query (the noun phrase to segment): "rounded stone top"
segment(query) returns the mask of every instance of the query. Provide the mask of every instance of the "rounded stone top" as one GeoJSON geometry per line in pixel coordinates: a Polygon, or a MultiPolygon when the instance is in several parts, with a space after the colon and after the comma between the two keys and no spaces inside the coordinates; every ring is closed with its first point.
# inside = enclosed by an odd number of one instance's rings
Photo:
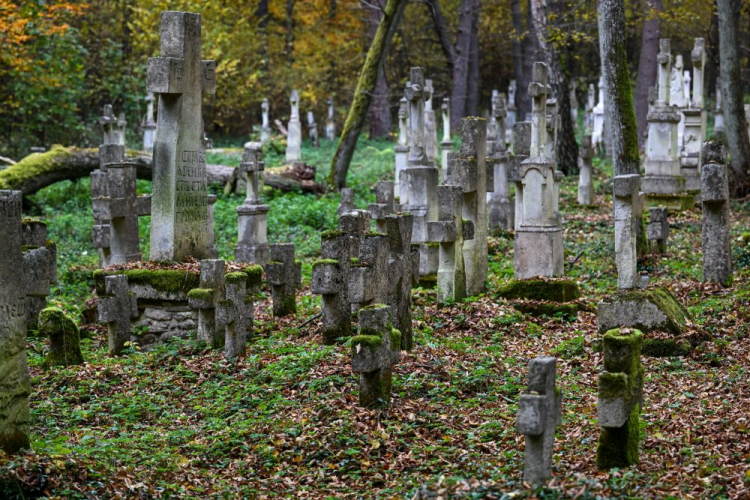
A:
{"type": "Polygon", "coordinates": [[[726,149],[724,144],[719,141],[711,140],[703,143],[702,154],[703,163],[713,163],[724,164],[726,161],[726,149]]]}

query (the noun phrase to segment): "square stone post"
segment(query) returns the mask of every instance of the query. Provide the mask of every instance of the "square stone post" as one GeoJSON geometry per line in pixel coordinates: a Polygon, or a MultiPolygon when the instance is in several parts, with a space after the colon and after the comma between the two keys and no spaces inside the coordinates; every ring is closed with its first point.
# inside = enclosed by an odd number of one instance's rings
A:
{"type": "Polygon", "coordinates": [[[393,324],[401,333],[401,350],[411,350],[413,346],[411,299],[412,286],[418,277],[418,250],[413,247],[411,240],[413,221],[413,215],[408,213],[387,216],[385,221],[389,247],[388,269],[389,285],[389,295],[388,302],[393,312],[393,324]]]}
{"type": "Polygon", "coordinates": [[[371,218],[375,223],[376,232],[385,234],[387,232],[386,221],[386,216],[394,213],[400,210],[400,206],[396,205],[394,201],[394,183],[391,181],[378,181],[375,186],[376,203],[368,205],[371,218]]]}
{"type": "Polygon", "coordinates": [[[0,365],[3,375],[0,380],[0,449],[10,455],[30,446],[29,435],[30,412],[29,408],[30,380],[26,352],[26,315],[25,311],[26,297],[22,248],[22,191],[0,190],[0,239],[3,243],[3,251],[0,255],[0,365]]]}
{"type": "Polygon", "coordinates": [[[143,150],[152,155],[154,145],[155,133],[157,125],[154,116],[154,101],[155,99],[153,93],[148,92],[145,99],[147,104],[147,110],[141,125],[141,129],[143,133],[143,150]]]}
{"type": "Polygon", "coordinates": [[[599,395],[598,402],[598,424],[601,430],[597,450],[596,462],[599,470],[607,470],[615,467],[624,468],[639,462],[639,424],[641,408],[643,403],[643,386],[645,370],[640,360],[643,337],[641,331],[628,329],[615,329],[605,333],[603,337],[603,369],[598,378],[599,395]]]}
{"type": "Polygon", "coordinates": [[[592,109],[592,144],[595,149],[598,149],[602,147],[604,140],[603,136],[604,132],[605,111],[604,108],[604,83],[603,76],[600,76],[598,83],[598,103],[592,109]]]}
{"type": "Polygon", "coordinates": [[[22,239],[24,278],[26,293],[26,322],[27,328],[37,328],[38,324],[39,313],[46,307],[46,300],[52,285],[57,283],[57,268],[56,261],[57,251],[56,244],[47,239],[47,225],[41,221],[25,219],[22,222],[22,239]]]}
{"type": "Polygon", "coordinates": [[[273,309],[274,317],[284,317],[296,312],[296,293],[301,284],[301,263],[295,259],[295,244],[287,243],[285,244],[274,244],[270,246],[270,261],[265,267],[268,283],[272,286],[273,309]]]}
{"type": "MultiPolygon", "coordinates": [[[[517,85],[515,80],[511,80],[508,89],[508,103],[505,129],[507,134],[510,134],[514,127],[514,126],[518,119],[517,115],[516,98],[517,85]]],[[[506,138],[506,142],[512,142],[512,138],[506,138]]]]}
{"type": "Polygon", "coordinates": [[[514,150],[509,162],[509,179],[514,185],[515,190],[514,209],[514,230],[517,232],[521,225],[523,214],[523,180],[521,174],[521,166],[524,161],[529,158],[531,137],[531,123],[527,121],[515,122],[512,133],[512,141],[514,150]]]}
{"type": "Polygon", "coordinates": [[[350,238],[344,231],[330,231],[321,234],[321,259],[313,264],[312,281],[312,293],[322,295],[323,342],[327,345],[333,345],[338,338],[351,336],[351,307],[349,299],[349,276],[351,264],[350,238]]]}
{"type": "Polygon", "coordinates": [[[660,254],[666,253],[667,239],[669,234],[668,211],[666,207],[650,207],[650,221],[646,228],[647,238],[653,251],[660,254]]]}
{"type": "Polygon", "coordinates": [[[201,261],[200,274],[200,288],[191,290],[188,294],[188,301],[191,308],[198,310],[198,320],[197,339],[204,342],[209,346],[213,348],[221,347],[224,343],[224,331],[217,328],[216,314],[220,302],[225,300],[224,289],[225,261],[218,259],[207,259],[201,261]]]}
{"type": "Polygon", "coordinates": [[[582,142],[579,151],[579,171],[578,196],[577,200],[580,205],[593,205],[594,193],[592,175],[592,161],[594,154],[594,150],[592,146],[592,139],[590,135],[583,135],[582,142]]]}
{"type": "Polygon", "coordinates": [[[332,141],[336,139],[335,122],[335,113],[333,97],[329,97],[327,100],[327,116],[325,132],[326,134],[326,139],[332,141]]]}
{"type": "Polygon", "coordinates": [[[290,119],[288,123],[286,157],[286,162],[289,163],[301,160],[301,145],[302,139],[301,124],[299,114],[299,96],[297,90],[292,90],[290,98],[290,104],[291,112],[290,119]]]}
{"type": "Polygon", "coordinates": [[[208,220],[208,241],[207,245],[209,258],[214,259],[218,257],[218,252],[215,247],[215,233],[214,229],[215,217],[215,205],[218,199],[217,195],[212,194],[208,194],[207,198],[208,220]]]}
{"type": "Polygon", "coordinates": [[[237,208],[239,229],[237,245],[235,249],[235,260],[239,262],[251,262],[264,266],[268,261],[267,216],[270,207],[262,203],[260,199],[260,182],[264,166],[261,143],[246,143],[243,155],[243,160],[239,167],[241,173],[245,175],[246,185],[246,197],[242,205],[237,208]]]}
{"type": "Polygon", "coordinates": [[[307,115],[308,135],[310,139],[311,143],[313,147],[319,147],[319,143],[318,130],[313,111],[308,111],[307,115]]]}
{"type": "Polygon", "coordinates": [[[260,133],[260,142],[263,144],[267,142],[270,138],[271,134],[270,122],[269,117],[269,103],[267,98],[264,98],[261,104],[262,121],[260,133]]]}
{"type": "Polygon", "coordinates": [[[224,335],[224,356],[228,359],[233,359],[244,354],[245,350],[248,324],[252,321],[252,302],[247,303],[247,275],[243,272],[227,273],[224,278],[224,299],[218,302],[215,313],[217,330],[222,331],[224,335]]]}
{"type": "Polygon", "coordinates": [[[714,121],[714,135],[720,137],[724,135],[724,119],[723,115],[722,92],[722,85],[721,78],[717,76],[716,83],[716,101],[714,121]]]}
{"type": "Polygon", "coordinates": [[[359,320],[359,335],[352,338],[351,347],[352,371],[360,374],[360,389],[359,402],[360,406],[367,407],[379,404],[386,407],[390,405],[392,381],[392,366],[398,362],[400,354],[400,332],[393,328],[390,315],[390,308],[383,304],[376,304],[360,311],[359,320]]]}
{"type": "Polygon", "coordinates": [[[717,141],[708,141],[703,144],[703,163],[701,172],[702,188],[702,239],[703,261],[703,280],[729,286],[732,281],[732,267],[729,228],[730,224],[728,170],[726,163],[726,155],[724,145],[717,141]]]}
{"type": "Polygon", "coordinates": [[[131,320],[138,317],[137,297],[130,293],[127,276],[123,275],[105,276],[105,296],[99,297],[98,306],[98,320],[108,324],[108,346],[109,354],[113,356],[120,355],[131,338],[131,320]]]}
{"type": "Polygon", "coordinates": [[[352,313],[358,312],[362,308],[374,304],[387,304],[389,289],[388,268],[388,259],[389,255],[388,240],[386,234],[372,233],[367,232],[361,238],[358,258],[352,260],[349,276],[349,298],[352,305],[352,313]]]}
{"type": "Polygon", "coordinates": [[[434,93],[434,89],[432,80],[426,78],[424,89],[427,95],[424,108],[425,140],[425,152],[429,161],[436,164],[439,159],[437,133],[437,126],[435,113],[432,104],[434,93]]]}
{"type": "Polygon", "coordinates": [[[615,176],[613,186],[615,235],[615,245],[616,263],[618,275],[618,289],[624,290],[637,288],[639,280],[637,268],[637,253],[636,249],[637,225],[636,211],[639,205],[640,178],[638,174],[615,176]]]}
{"type": "Polygon", "coordinates": [[[505,126],[507,113],[505,99],[502,94],[498,94],[493,100],[493,116],[488,127],[487,154],[488,177],[487,181],[488,185],[487,206],[489,218],[489,229],[513,230],[514,226],[514,207],[510,192],[509,159],[505,146],[506,140],[505,126]]]}
{"type": "Polygon", "coordinates": [[[453,146],[450,131],[450,97],[444,97],[441,107],[442,112],[443,134],[440,146],[441,154],[441,173],[440,178],[444,180],[447,176],[448,164],[448,153],[452,151],[453,146]]]}
{"type": "Polygon", "coordinates": [[[337,213],[340,217],[347,212],[356,209],[354,202],[354,193],[353,189],[349,188],[342,188],[340,192],[340,204],[337,209],[337,213]]]}
{"type": "Polygon", "coordinates": [[[150,59],[148,69],[148,90],[159,95],[159,112],[153,159],[153,205],[151,224],[150,260],[181,261],[187,257],[204,258],[208,255],[208,229],[207,182],[202,123],[202,93],[212,94],[216,91],[215,62],[200,60],[201,34],[201,16],[194,13],[168,11],[161,14],[161,57],[150,59]]]}
{"type": "Polygon", "coordinates": [[[400,101],[398,116],[399,126],[399,133],[397,142],[394,147],[395,157],[395,182],[394,189],[395,197],[400,199],[401,195],[400,184],[401,172],[406,168],[409,150],[407,137],[408,129],[407,121],[408,117],[408,103],[406,99],[402,97],[400,101]]]}
{"type": "Polygon", "coordinates": [[[595,95],[596,91],[593,83],[590,83],[588,87],[587,99],[586,103],[585,114],[586,112],[585,121],[585,129],[584,134],[592,136],[592,146],[593,144],[593,112],[595,105],[595,95]]]}
{"type": "Polygon", "coordinates": [[[556,358],[547,356],[541,356],[531,360],[529,365],[528,386],[528,392],[520,396],[516,427],[517,433],[525,435],[525,456],[524,481],[533,485],[543,484],[550,476],[554,449],[554,439],[555,427],[561,423],[562,399],[562,394],[556,386],[556,358]]]}

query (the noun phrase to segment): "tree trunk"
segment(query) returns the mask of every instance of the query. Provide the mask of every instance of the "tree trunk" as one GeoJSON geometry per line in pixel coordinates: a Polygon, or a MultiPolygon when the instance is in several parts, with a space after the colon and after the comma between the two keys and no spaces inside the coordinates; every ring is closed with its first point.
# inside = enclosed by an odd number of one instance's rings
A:
{"type": "Polygon", "coordinates": [[[447,26],[440,7],[439,0],[426,0],[426,4],[433,20],[433,24],[435,28],[442,49],[446,59],[449,71],[452,73],[454,68],[455,60],[455,52],[447,26]]]}
{"type": "Polygon", "coordinates": [[[466,108],[468,92],[468,78],[474,11],[478,0],[461,0],[459,11],[459,21],[457,41],[455,49],[455,61],[452,78],[451,103],[451,129],[456,130],[460,125],[462,118],[466,116],[466,108]]]}
{"type": "Polygon", "coordinates": [[[291,68],[293,61],[293,22],[294,0],[286,0],[286,11],[285,26],[286,30],[285,51],[287,66],[291,68]]]}
{"type": "Polygon", "coordinates": [[[523,41],[523,69],[522,78],[517,81],[517,91],[516,95],[517,105],[517,121],[526,121],[527,115],[531,114],[531,100],[527,92],[528,86],[531,81],[532,70],[534,62],[540,60],[540,49],[538,45],[531,8],[529,7],[527,11],[526,26],[521,28],[524,34],[523,41]]]}
{"type": "Polygon", "coordinates": [[[741,197],[750,193],[750,139],[748,135],[747,120],[744,113],[743,104],[743,91],[741,77],[741,69],[739,55],[739,38],[740,0],[717,0],[718,12],[721,63],[720,67],[722,86],[722,103],[725,125],[725,132],[731,155],[731,163],[732,175],[730,179],[730,188],[734,196],[741,197]]]}
{"type": "Polygon", "coordinates": [[[645,0],[644,7],[644,19],[642,33],[640,55],[635,91],[635,112],[637,123],[637,135],[639,146],[643,146],[645,139],[645,133],[647,129],[648,99],[649,88],[655,84],[657,75],[657,69],[656,58],[659,51],[659,41],[661,34],[660,19],[658,15],[663,9],[662,0],[645,0]]]}
{"type": "Polygon", "coordinates": [[[521,114],[521,109],[528,106],[528,96],[525,90],[528,86],[528,82],[524,76],[525,65],[524,62],[524,54],[522,42],[522,33],[524,40],[528,38],[528,34],[524,34],[525,30],[522,24],[520,6],[520,0],[511,0],[511,4],[512,22],[514,30],[513,44],[513,51],[515,78],[517,86],[516,97],[517,121],[523,121],[524,114],[521,114]]]}
{"type": "Polygon", "coordinates": [[[376,86],[378,73],[387,54],[393,34],[407,4],[407,0],[388,0],[382,19],[361,71],[353,101],[350,109],[335,153],[331,163],[331,168],[328,180],[330,184],[339,189],[345,187],[347,174],[355,148],[371,103],[371,98],[376,86]]]}
{"type": "Polygon", "coordinates": [[[467,88],[467,95],[466,112],[467,116],[478,116],[480,94],[479,89],[479,48],[478,37],[479,21],[481,6],[481,0],[477,0],[472,26],[470,47],[469,66],[467,88]]]}
{"type": "MultiPolygon", "coordinates": [[[[370,138],[379,138],[388,136],[391,129],[391,117],[388,91],[389,91],[384,64],[381,64],[378,73],[377,80],[370,110],[370,138]]],[[[368,10],[368,31],[370,46],[373,42],[382,16],[382,8],[385,2],[384,0],[373,0],[365,5],[368,10]]]]}
{"type": "MultiPolygon", "coordinates": [[[[561,125],[558,131],[558,141],[556,149],[557,163],[556,168],[567,174],[577,172],[578,166],[578,146],[575,136],[575,129],[573,125],[570,110],[570,88],[569,77],[563,69],[563,65],[560,59],[561,55],[552,43],[547,43],[547,20],[544,0],[531,0],[531,7],[533,20],[539,46],[545,57],[549,70],[550,84],[558,105],[558,111],[561,121],[561,125]]],[[[556,2],[555,6],[561,6],[560,2],[556,2]]]]}

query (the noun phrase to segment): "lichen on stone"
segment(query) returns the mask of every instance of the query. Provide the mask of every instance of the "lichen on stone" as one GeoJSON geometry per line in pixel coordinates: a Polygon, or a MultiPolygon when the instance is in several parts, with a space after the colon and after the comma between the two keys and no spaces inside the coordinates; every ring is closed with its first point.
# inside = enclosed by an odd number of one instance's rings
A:
{"type": "Polygon", "coordinates": [[[353,352],[356,352],[356,346],[359,345],[372,349],[376,349],[382,346],[383,342],[383,339],[381,335],[377,334],[377,332],[371,334],[371,330],[366,330],[361,334],[356,336],[351,339],[351,344],[353,352]]]}

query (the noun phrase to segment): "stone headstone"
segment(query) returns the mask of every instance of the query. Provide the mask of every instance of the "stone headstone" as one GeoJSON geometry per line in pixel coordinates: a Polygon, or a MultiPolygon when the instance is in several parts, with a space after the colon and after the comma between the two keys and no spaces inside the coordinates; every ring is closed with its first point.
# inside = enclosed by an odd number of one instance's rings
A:
{"type": "Polygon", "coordinates": [[[686,96],[685,90],[684,69],[684,65],[682,55],[677,54],[675,58],[675,62],[670,75],[670,90],[669,105],[677,108],[677,112],[680,113],[680,121],[677,126],[678,142],[678,151],[682,151],[684,126],[684,118],[681,113],[681,110],[689,105],[689,91],[686,96]]]}
{"type": "Polygon", "coordinates": [[[581,146],[579,150],[579,172],[578,195],[577,200],[580,205],[592,205],[594,198],[594,192],[592,174],[593,169],[592,162],[594,151],[590,135],[584,135],[581,142],[581,146]]]}
{"type": "Polygon", "coordinates": [[[216,88],[215,62],[200,60],[201,34],[201,17],[197,13],[168,11],[161,14],[161,57],[149,59],[148,76],[148,90],[159,95],[159,113],[153,159],[153,181],[150,260],[181,261],[188,257],[201,259],[208,255],[208,219],[205,153],[202,141],[202,93],[213,94],[216,88]]]}
{"type": "Polygon", "coordinates": [[[341,216],[345,213],[356,208],[354,201],[354,191],[350,188],[342,188],[340,192],[340,198],[341,196],[340,204],[337,210],[337,215],[341,216]]]}
{"type": "Polygon", "coordinates": [[[513,128],[512,134],[513,154],[509,157],[508,171],[509,181],[513,183],[515,188],[514,209],[514,230],[519,231],[522,213],[523,203],[523,185],[521,173],[521,165],[529,156],[530,152],[531,130],[531,123],[526,121],[516,122],[513,128]]]}
{"type": "Polygon", "coordinates": [[[554,449],[554,439],[555,427],[561,423],[562,395],[556,384],[556,358],[547,356],[541,356],[531,360],[529,365],[528,386],[528,392],[520,396],[516,426],[517,433],[526,435],[524,481],[533,485],[543,484],[550,476],[554,449]]]}
{"type": "Polygon", "coordinates": [[[115,127],[116,135],[116,144],[120,145],[124,147],[126,139],[126,129],[127,123],[124,112],[120,114],[117,120],[116,129],[115,127]]]}
{"type": "Polygon", "coordinates": [[[375,405],[389,406],[391,398],[392,374],[392,366],[398,362],[400,353],[400,332],[391,328],[390,308],[383,304],[377,304],[359,311],[359,334],[352,339],[351,346],[352,371],[360,374],[360,389],[359,402],[360,406],[367,407],[375,405]]]}
{"type": "Polygon", "coordinates": [[[26,296],[26,320],[27,328],[37,328],[39,314],[46,306],[46,300],[52,285],[57,283],[57,266],[56,261],[57,251],[56,244],[48,240],[47,233],[47,225],[41,221],[26,218],[22,222],[22,238],[24,277],[26,296]]]}
{"type": "Polygon", "coordinates": [[[301,263],[295,259],[295,249],[294,244],[271,244],[270,249],[269,262],[265,267],[267,279],[272,288],[273,310],[274,317],[284,317],[296,312],[296,293],[301,285],[301,263]]]}
{"type": "Polygon", "coordinates": [[[560,117],[558,111],[558,106],[557,99],[553,98],[548,98],[546,103],[547,109],[546,124],[547,128],[546,143],[546,155],[551,159],[553,163],[557,164],[556,152],[557,140],[557,135],[559,127],[560,117]]]}
{"type": "Polygon", "coordinates": [[[603,135],[604,133],[605,113],[604,106],[604,83],[603,76],[600,76],[598,84],[598,101],[596,105],[593,109],[593,119],[592,142],[594,149],[599,148],[603,145],[604,139],[603,135]]]}
{"type": "Polygon", "coordinates": [[[155,137],[155,133],[157,125],[155,120],[154,109],[154,101],[155,99],[153,94],[149,92],[146,97],[147,109],[146,114],[141,125],[141,129],[143,133],[143,149],[148,153],[152,153],[153,151],[155,137]]]}
{"type": "Polygon", "coordinates": [[[498,94],[496,98],[493,98],[492,116],[488,129],[487,153],[488,173],[488,184],[487,207],[489,214],[489,229],[513,230],[515,214],[510,192],[509,159],[505,146],[506,140],[505,126],[507,114],[505,99],[502,94],[498,94]],[[492,141],[488,138],[492,134],[492,141]]]}
{"type": "Polygon", "coordinates": [[[730,223],[728,172],[724,145],[717,141],[708,141],[703,144],[703,163],[701,172],[702,190],[702,239],[703,261],[703,280],[729,286],[732,281],[732,266],[729,227],[730,223]]]}
{"type": "Polygon", "coordinates": [[[385,222],[389,245],[388,271],[389,279],[389,295],[388,302],[393,312],[393,326],[401,332],[401,350],[412,350],[413,344],[411,305],[412,286],[418,278],[419,272],[418,247],[413,246],[411,240],[413,221],[413,215],[408,213],[400,213],[387,216],[385,222]]]}
{"type": "Polygon", "coordinates": [[[662,254],[666,253],[667,241],[669,233],[669,226],[667,217],[668,211],[666,207],[652,207],[649,209],[650,215],[650,221],[646,228],[647,238],[653,251],[662,254]]]}
{"type": "Polygon", "coordinates": [[[681,165],[681,175],[686,179],[686,190],[690,193],[694,193],[698,200],[701,187],[700,177],[701,149],[706,134],[706,112],[704,108],[703,89],[703,69],[705,65],[706,54],[704,48],[704,38],[695,38],[694,48],[691,54],[694,76],[692,80],[693,87],[692,96],[689,102],[689,106],[681,111],[684,117],[683,148],[680,159],[681,165]]]}
{"type": "Polygon", "coordinates": [[[428,158],[433,164],[437,162],[440,157],[438,153],[437,126],[435,114],[432,104],[434,93],[434,89],[432,80],[426,79],[424,88],[428,98],[425,99],[424,111],[425,115],[424,119],[425,133],[425,152],[428,158]]]}
{"type": "Polygon", "coordinates": [[[247,296],[247,275],[243,272],[235,272],[224,275],[224,299],[218,303],[215,314],[217,330],[223,333],[224,355],[225,359],[233,359],[245,353],[246,339],[248,325],[252,323],[253,311],[253,305],[247,296]]]}
{"type": "Polygon", "coordinates": [[[301,147],[302,139],[301,124],[299,114],[299,96],[296,90],[292,90],[290,98],[290,105],[291,111],[290,118],[287,129],[287,140],[286,159],[287,163],[298,161],[302,160],[301,153],[301,147]]]}
{"type": "Polygon", "coordinates": [[[335,112],[333,98],[329,97],[327,100],[327,116],[325,132],[326,134],[326,139],[332,141],[336,139],[335,112]]]}
{"type": "Polygon", "coordinates": [[[615,251],[618,276],[618,289],[625,290],[637,288],[639,283],[639,276],[637,268],[637,260],[636,241],[638,228],[636,223],[640,205],[640,176],[636,174],[614,176],[613,185],[614,213],[615,231],[615,251]]]}
{"type": "Polygon", "coordinates": [[[239,167],[240,174],[245,176],[246,192],[246,197],[243,203],[237,208],[239,229],[237,245],[235,249],[235,260],[239,262],[251,262],[264,266],[268,261],[267,216],[270,207],[262,203],[260,199],[260,181],[264,167],[261,143],[247,143],[244,148],[243,159],[239,167]]]}
{"type": "MultiPolygon", "coordinates": [[[[517,86],[515,80],[511,80],[508,89],[508,101],[505,130],[509,136],[517,120],[516,94],[517,86]]],[[[506,142],[512,142],[510,137],[506,137],[506,142]]]]}
{"type": "Polygon", "coordinates": [[[351,307],[349,299],[349,274],[351,263],[350,238],[344,231],[330,231],[321,234],[321,259],[313,263],[312,278],[312,293],[322,295],[322,301],[323,343],[329,345],[334,344],[338,338],[351,337],[351,307]]]}
{"type": "Polygon", "coordinates": [[[108,349],[110,355],[120,355],[130,340],[131,330],[131,320],[138,317],[137,297],[130,293],[127,276],[123,275],[105,276],[105,295],[99,297],[98,306],[98,321],[108,324],[108,349]]]}
{"type": "Polygon", "coordinates": [[[597,451],[596,462],[599,470],[607,470],[615,467],[622,468],[635,464],[639,459],[638,447],[640,428],[640,414],[643,402],[643,387],[645,370],[640,360],[643,337],[641,331],[628,329],[609,330],[603,337],[603,369],[598,378],[599,395],[597,409],[599,426],[601,430],[597,451]]]}
{"type": "Polygon", "coordinates": [[[441,107],[442,113],[443,134],[440,145],[441,155],[441,178],[445,179],[448,168],[448,153],[452,151],[453,146],[450,131],[450,97],[444,97],[441,107]]]}
{"type": "Polygon", "coordinates": [[[80,346],[80,334],[79,329],[75,322],[60,309],[55,307],[42,309],[39,316],[39,335],[50,339],[49,351],[43,363],[44,367],[59,366],[69,366],[83,364],[84,360],[80,346]]]}
{"type": "Polygon", "coordinates": [[[188,301],[191,308],[198,311],[198,327],[196,333],[197,340],[201,341],[210,347],[216,348],[224,345],[223,331],[218,329],[216,315],[220,302],[225,300],[223,284],[225,273],[225,261],[218,259],[203,259],[200,265],[200,288],[191,290],[188,294],[188,301]]]}
{"type": "Polygon", "coordinates": [[[0,387],[0,449],[9,454],[15,454],[21,449],[29,447],[29,428],[30,414],[29,409],[30,379],[26,356],[26,315],[25,311],[26,297],[22,248],[22,195],[21,191],[0,190],[0,239],[3,243],[4,250],[0,256],[0,365],[3,375],[0,387]]]}
{"type": "Polygon", "coordinates": [[[261,104],[261,122],[260,139],[261,143],[265,143],[270,139],[271,133],[269,114],[270,109],[268,99],[264,98],[261,104]]]}
{"type": "Polygon", "coordinates": [[[409,150],[407,137],[408,129],[407,121],[408,117],[408,103],[405,97],[400,100],[398,116],[399,122],[399,133],[397,142],[394,147],[395,157],[395,177],[394,192],[396,198],[400,198],[400,182],[401,172],[406,168],[409,150]]]}
{"type": "Polygon", "coordinates": [[[394,189],[394,183],[391,181],[378,181],[374,189],[376,197],[376,202],[368,206],[371,218],[375,223],[376,232],[385,234],[387,232],[386,217],[396,212],[400,211],[400,206],[395,204],[394,189]]]}
{"type": "MultiPolygon", "coordinates": [[[[388,300],[389,286],[388,267],[389,249],[387,235],[380,233],[370,233],[368,227],[366,232],[360,238],[358,255],[351,263],[349,278],[349,299],[352,305],[352,313],[374,304],[386,304],[388,300]]],[[[369,227],[369,212],[366,221],[369,227]]]]}
{"type": "Polygon", "coordinates": [[[308,135],[311,141],[312,147],[319,147],[319,143],[318,130],[313,111],[308,111],[307,115],[308,135]]]}

